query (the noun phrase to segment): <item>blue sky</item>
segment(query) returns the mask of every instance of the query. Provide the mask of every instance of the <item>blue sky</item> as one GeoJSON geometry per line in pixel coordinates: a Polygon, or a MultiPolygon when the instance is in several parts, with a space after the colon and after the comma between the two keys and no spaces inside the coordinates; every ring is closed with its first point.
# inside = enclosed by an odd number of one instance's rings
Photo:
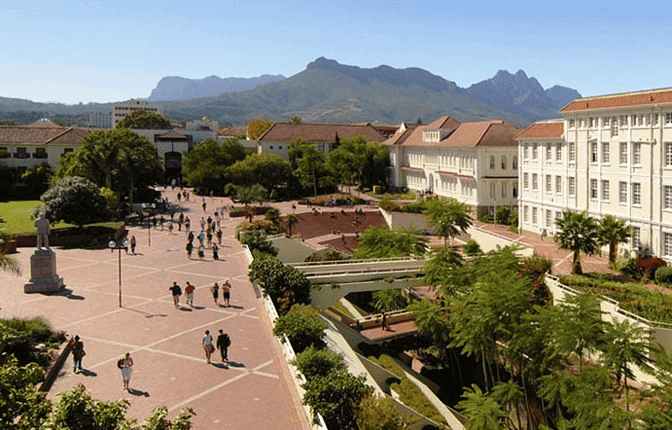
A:
{"type": "Polygon", "coordinates": [[[270,1],[266,0],[224,1],[62,1],[0,0],[0,37],[1,43],[0,96],[67,103],[108,102],[147,97],[163,76],[199,78],[215,75],[222,77],[250,77],[265,74],[293,75],[303,70],[308,63],[321,56],[346,64],[369,68],[384,64],[399,68],[420,67],[465,87],[493,76],[501,68],[514,73],[520,69],[539,80],[544,89],[557,84],[574,88],[586,96],[672,86],[672,28],[670,24],[671,2],[553,2],[504,2],[472,1],[468,2],[391,0],[387,1],[270,1]]]}

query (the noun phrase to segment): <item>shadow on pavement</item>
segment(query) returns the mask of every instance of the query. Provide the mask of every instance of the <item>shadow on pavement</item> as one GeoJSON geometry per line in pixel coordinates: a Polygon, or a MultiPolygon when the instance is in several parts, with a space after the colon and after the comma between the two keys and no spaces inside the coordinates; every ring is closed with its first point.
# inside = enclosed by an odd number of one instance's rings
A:
{"type": "Polygon", "coordinates": [[[128,393],[135,396],[139,396],[150,397],[150,396],[149,392],[135,389],[131,388],[129,388],[128,391],[128,393]]]}
{"type": "Polygon", "coordinates": [[[242,363],[240,363],[233,361],[228,362],[229,366],[239,368],[245,368],[245,365],[242,363]]]}
{"type": "Polygon", "coordinates": [[[211,361],[211,364],[215,367],[222,369],[227,369],[229,368],[226,364],[222,363],[212,363],[211,361]]]}
{"type": "Polygon", "coordinates": [[[62,290],[56,293],[45,293],[45,295],[49,295],[50,296],[54,295],[59,296],[63,296],[69,299],[74,300],[85,300],[85,297],[77,294],[74,294],[73,290],[65,286],[62,290]]]}
{"type": "Polygon", "coordinates": [[[189,307],[185,307],[181,306],[178,309],[181,311],[186,312],[190,312],[194,311],[189,307]]]}
{"type": "Polygon", "coordinates": [[[96,377],[98,374],[95,372],[87,369],[83,369],[78,372],[78,373],[84,376],[89,377],[96,377]]]}
{"type": "Polygon", "coordinates": [[[131,311],[143,314],[148,318],[157,317],[165,317],[168,315],[164,314],[153,314],[139,310],[131,308],[123,308],[129,311],[131,311]]]}

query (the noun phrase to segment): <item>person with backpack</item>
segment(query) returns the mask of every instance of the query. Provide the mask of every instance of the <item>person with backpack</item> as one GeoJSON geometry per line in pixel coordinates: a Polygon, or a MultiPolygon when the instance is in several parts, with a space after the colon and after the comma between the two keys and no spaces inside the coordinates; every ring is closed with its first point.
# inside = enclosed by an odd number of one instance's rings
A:
{"type": "Polygon", "coordinates": [[[77,370],[82,371],[82,360],[85,354],[83,341],[81,341],[79,336],[75,335],[69,342],[68,344],[70,347],[73,357],[73,372],[77,374],[77,370]]]}
{"type": "Polygon", "coordinates": [[[117,361],[117,367],[121,370],[122,378],[124,386],[123,389],[129,390],[129,384],[132,372],[133,361],[131,357],[129,352],[127,352],[124,357],[123,357],[117,361]]]}
{"type": "Polygon", "coordinates": [[[228,334],[224,333],[223,329],[219,329],[219,334],[216,343],[217,347],[220,351],[223,363],[229,363],[228,356],[228,347],[230,346],[231,342],[230,338],[228,334]]]}
{"type": "Polygon", "coordinates": [[[173,297],[174,303],[176,309],[179,308],[179,302],[182,291],[181,287],[178,285],[176,281],[174,281],[173,284],[169,289],[171,292],[173,297]]]}

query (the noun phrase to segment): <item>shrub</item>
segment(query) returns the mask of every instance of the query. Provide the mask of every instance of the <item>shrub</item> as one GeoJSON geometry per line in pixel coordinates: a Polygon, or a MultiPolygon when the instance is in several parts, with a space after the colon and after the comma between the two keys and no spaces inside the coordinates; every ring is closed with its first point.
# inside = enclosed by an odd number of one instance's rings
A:
{"type": "Polygon", "coordinates": [[[346,366],[342,355],[331,351],[327,349],[320,349],[310,346],[296,356],[296,359],[292,362],[303,375],[309,380],[318,377],[323,377],[332,372],[346,370],[346,366]]]}
{"type": "Polygon", "coordinates": [[[474,256],[482,253],[482,251],[479,244],[473,239],[469,239],[465,244],[463,247],[463,250],[466,256],[474,256]]]}
{"type": "Polygon", "coordinates": [[[346,260],[349,258],[332,248],[326,248],[315,252],[305,259],[306,262],[333,261],[342,260],[346,260]]]}
{"type": "Polygon", "coordinates": [[[401,208],[399,204],[388,197],[382,198],[379,202],[378,206],[384,210],[388,212],[396,211],[400,211],[400,207],[401,208]]]}
{"type": "Polygon", "coordinates": [[[414,428],[414,426],[417,422],[417,418],[407,415],[402,414],[397,407],[395,401],[390,397],[370,396],[365,396],[360,405],[360,408],[356,415],[358,430],[393,430],[402,430],[414,428]]]}
{"type": "Polygon", "coordinates": [[[672,267],[659,267],[655,272],[655,280],[657,284],[664,284],[662,283],[668,284],[672,283],[672,267]]]}
{"type": "Polygon", "coordinates": [[[651,257],[641,258],[637,260],[636,265],[638,271],[640,275],[644,276],[648,279],[652,279],[656,270],[660,267],[664,267],[668,264],[663,260],[657,257],[651,257]]]}
{"type": "Polygon", "coordinates": [[[328,429],[349,429],[356,428],[356,421],[355,417],[359,410],[361,401],[364,397],[373,393],[373,388],[366,385],[364,376],[354,376],[344,371],[330,373],[324,377],[319,377],[309,381],[303,386],[306,391],[303,402],[311,408],[315,418],[318,413],[322,416],[328,429]]]}
{"type": "Polygon", "coordinates": [[[49,219],[52,222],[63,221],[81,226],[87,224],[105,220],[108,215],[107,206],[107,202],[97,185],[87,179],[79,177],[67,177],[60,180],[46,192],[42,195],[41,199],[46,208],[45,218],[49,219]]]}
{"type": "Polygon", "coordinates": [[[269,295],[278,308],[278,312],[282,315],[288,312],[292,305],[298,303],[307,305],[310,301],[310,283],[304,274],[294,267],[286,266],[281,262],[272,256],[260,253],[258,251],[254,253],[254,261],[250,264],[248,275],[250,280],[259,284],[265,294],[269,295]]]}
{"type": "Polygon", "coordinates": [[[519,267],[519,276],[528,278],[532,286],[530,293],[530,299],[533,304],[543,306],[549,306],[552,302],[552,296],[548,288],[545,283],[545,277],[546,273],[551,273],[552,269],[552,261],[548,258],[535,254],[531,257],[523,259],[519,267]]]}
{"type": "Polygon", "coordinates": [[[16,318],[5,320],[0,320],[0,330],[6,335],[3,353],[8,354],[13,354],[17,359],[20,365],[26,365],[31,362],[35,362],[43,366],[48,365],[51,359],[49,355],[46,351],[39,351],[35,349],[36,345],[42,343],[50,348],[54,348],[64,341],[65,337],[62,332],[54,332],[48,322],[40,317],[29,319],[20,319],[16,318]]]}
{"type": "Polygon", "coordinates": [[[308,305],[294,304],[288,312],[276,320],[273,332],[277,336],[286,335],[296,352],[301,352],[312,345],[315,348],[324,348],[325,344],[322,338],[327,327],[327,323],[318,318],[319,312],[308,305]]]}
{"type": "Polygon", "coordinates": [[[266,233],[260,230],[246,231],[241,241],[244,244],[248,246],[251,251],[257,251],[274,256],[277,256],[278,250],[267,239],[266,233]]]}
{"type": "Polygon", "coordinates": [[[419,200],[417,201],[405,203],[401,208],[401,211],[407,213],[422,213],[427,209],[427,205],[425,201],[423,200],[419,200]]]}
{"type": "Polygon", "coordinates": [[[510,208],[507,206],[497,206],[495,211],[497,223],[502,224],[509,225],[511,222],[511,216],[512,212],[510,208]]]}

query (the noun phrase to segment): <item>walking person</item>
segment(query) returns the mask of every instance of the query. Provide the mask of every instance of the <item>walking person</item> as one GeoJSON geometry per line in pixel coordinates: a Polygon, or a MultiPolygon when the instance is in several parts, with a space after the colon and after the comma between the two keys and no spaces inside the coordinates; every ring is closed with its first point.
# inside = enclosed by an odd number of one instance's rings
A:
{"type": "Polygon", "coordinates": [[[205,228],[206,221],[205,220],[202,216],[200,220],[201,230],[204,230],[205,228]]]}
{"type": "Polygon", "coordinates": [[[173,284],[169,289],[171,292],[173,297],[174,303],[176,309],[179,308],[179,302],[182,291],[181,287],[178,285],[176,281],[174,281],[173,284]]]}
{"type": "Polygon", "coordinates": [[[137,245],[136,239],[134,235],[132,235],[130,241],[131,250],[133,255],[137,254],[135,253],[136,243],[137,245]]]}
{"type": "Polygon", "coordinates": [[[222,292],[223,304],[227,306],[227,307],[230,306],[230,293],[231,287],[232,287],[229,279],[227,277],[224,282],[221,288],[222,292]]]}
{"type": "Polygon", "coordinates": [[[215,282],[213,286],[211,288],[211,292],[213,297],[213,301],[215,305],[218,305],[219,290],[219,286],[217,282],[215,282]]]}
{"type": "Polygon", "coordinates": [[[129,390],[129,383],[131,378],[132,372],[133,360],[131,357],[129,352],[127,352],[124,357],[117,361],[117,366],[121,369],[121,373],[123,382],[123,387],[125,390],[129,390]]]}
{"type": "Polygon", "coordinates": [[[186,249],[188,256],[189,259],[191,259],[193,250],[193,243],[192,241],[188,241],[186,245],[186,249]]]}
{"type": "Polygon", "coordinates": [[[198,255],[200,259],[203,259],[205,256],[205,249],[202,243],[201,243],[198,248],[198,255]]]}
{"type": "Polygon", "coordinates": [[[217,240],[219,245],[221,245],[222,236],[223,234],[221,228],[218,228],[216,232],[216,234],[217,240]]]}
{"type": "Polygon", "coordinates": [[[203,246],[205,238],[205,235],[203,231],[201,231],[197,236],[200,245],[203,246]]]}
{"type": "Polygon", "coordinates": [[[209,248],[212,244],[212,242],[213,234],[211,230],[208,230],[207,233],[206,238],[207,236],[207,245],[209,248]]]}
{"type": "Polygon", "coordinates": [[[223,363],[229,363],[228,356],[228,347],[230,346],[231,342],[230,338],[228,334],[224,333],[223,329],[219,329],[219,334],[217,338],[216,345],[220,352],[223,363]]]}
{"type": "Polygon", "coordinates": [[[184,222],[184,216],[183,212],[180,212],[180,215],[178,217],[178,231],[181,231],[182,225],[184,222]]]}
{"type": "Polygon", "coordinates": [[[168,226],[169,234],[173,234],[173,221],[171,220],[168,221],[168,226]]]}
{"type": "Polygon", "coordinates": [[[209,330],[206,330],[204,336],[202,340],[202,346],[205,352],[207,363],[210,364],[211,356],[212,352],[214,352],[215,348],[213,343],[213,339],[211,335],[210,334],[209,330]]]}
{"type": "Polygon", "coordinates": [[[185,292],[187,305],[193,307],[194,294],[195,288],[188,280],[186,283],[185,292]]]}
{"type": "Polygon", "coordinates": [[[190,228],[191,222],[189,217],[187,216],[185,219],[184,224],[185,222],[185,228],[187,232],[190,232],[190,228]]]}
{"type": "Polygon", "coordinates": [[[219,253],[218,251],[219,249],[217,244],[213,243],[212,246],[213,260],[218,260],[219,258],[219,253]]]}
{"type": "Polygon", "coordinates": [[[72,352],[73,358],[73,372],[82,371],[82,360],[85,355],[84,346],[83,341],[81,341],[79,336],[75,335],[68,343],[72,352]]]}
{"type": "Polygon", "coordinates": [[[206,212],[206,209],[207,205],[205,199],[206,198],[203,198],[202,205],[203,211],[206,212]]]}
{"type": "Polygon", "coordinates": [[[219,212],[215,212],[215,218],[217,227],[220,227],[221,220],[221,216],[220,216],[219,212]]]}

